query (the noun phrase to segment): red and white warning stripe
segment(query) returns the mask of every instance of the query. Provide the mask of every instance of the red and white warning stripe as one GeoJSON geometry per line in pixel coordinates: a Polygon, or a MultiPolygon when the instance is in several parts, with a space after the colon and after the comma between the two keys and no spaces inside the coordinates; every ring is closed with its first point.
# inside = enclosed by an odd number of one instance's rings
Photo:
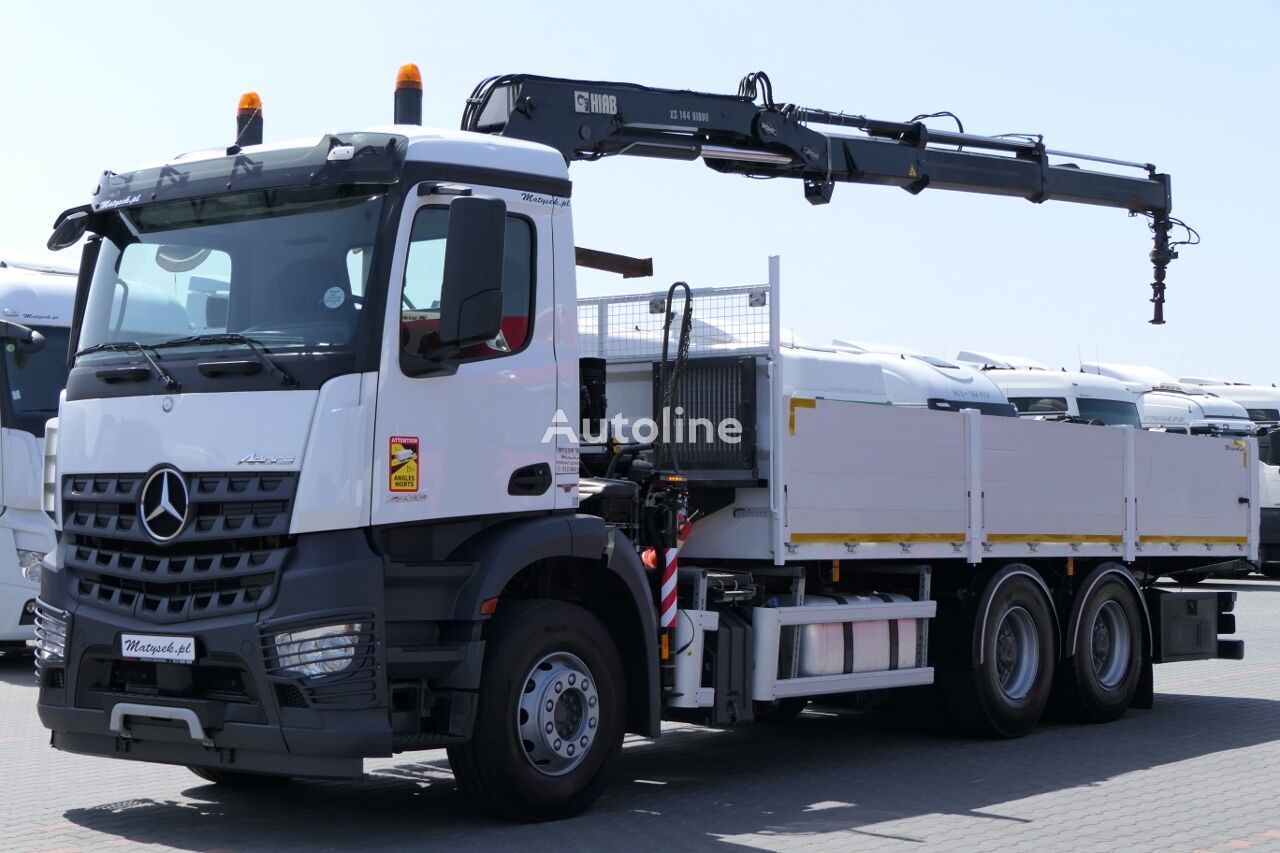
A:
{"type": "Polygon", "coordinates": [[[677,603],[677,578],[678,548],[668,548],[665,553],[665,565],[661,585],[660,602],[660,628],[672,628],[676,626],[677,603]]]}
{"type": "Polygon", "coordinates": [[[678,524],[677,544],[675,548],[666,549],[665,562],[660,595],[660,628],[674,628],[676,623],[677,605],[678,554],[681,547],[691,531],[692,523],[682,517],[678,524]]]}

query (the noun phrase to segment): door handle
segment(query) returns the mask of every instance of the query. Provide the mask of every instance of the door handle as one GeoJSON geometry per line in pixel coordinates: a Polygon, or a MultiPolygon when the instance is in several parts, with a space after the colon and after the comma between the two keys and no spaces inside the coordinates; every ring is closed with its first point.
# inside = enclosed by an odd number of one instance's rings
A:
{"type": "Polygon", "coordinates": [[[508,488],[508,494],[514,496],[536,496],[545,493],[550,487],[552,483],[552,476],[550,467],[548,463],[538,463],[522,467],[513,472],[510,478],[508,488]]]}

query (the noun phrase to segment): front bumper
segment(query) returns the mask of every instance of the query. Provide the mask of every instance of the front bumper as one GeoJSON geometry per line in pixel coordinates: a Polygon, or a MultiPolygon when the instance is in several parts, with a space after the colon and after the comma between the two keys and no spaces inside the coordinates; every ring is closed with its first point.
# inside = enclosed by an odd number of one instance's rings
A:
{"type": "Polygon", "coordinates": [[[52,746],[66,751],[147,761],[302,776],[358,777],[363,757],[392,755],[393,737],[388,703],[382,560],[370,548],[361,530],[299,536],[280,575],[273,598],[261,610],[167,622],[94,605],[83,593],[83,581],[65,569],[67,545],[60,546],[56,569],[46,572],[40,598],[67,613],[70,624],[67,653],[63,664],[47,662],[41,667],[38,711],[43,724],[52,731],[52,746]],[[292,677],[274,667],[268,639],[276,631],[352,622],[368,625],[350,670],[317,678],[292,677]],[[120,654],[121,633],[195,637],[196,660],[190,664],[127,661],[120,654]]]}

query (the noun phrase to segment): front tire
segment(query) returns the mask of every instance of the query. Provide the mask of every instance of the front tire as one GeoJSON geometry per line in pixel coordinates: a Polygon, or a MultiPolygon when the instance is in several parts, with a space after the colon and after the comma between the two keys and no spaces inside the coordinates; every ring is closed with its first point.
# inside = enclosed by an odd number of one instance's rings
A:
{"type": "Polygon", "coordinates": [[[508,819],[530,822],[560,819],[580,814],[594,802],[614,771],[620,756],[625,724],[625,688],[620,657],[609,634],[593,614],[575,605],[556,600],[504,601],[485,631],[486,651],[474,728],[470,742],[448,749],[450,764],[461,786],[488,810],[508,819]]]}
{"type": "Polygon", "coordinates": [[[1101,581],[1089,593],[1082,605],[1074,643],[1073,656],[1060,662],[1055,687],[1056,696],[1070,715],[1087,722],[1107,722],[1117,719],[1128,709],[1138,689],[1141,674],[1143,621],[1138,604],[1130,587],[1120,578],[1112,576],[1101,581]]]}
{"type": "Polygon", "coordinates": [[[1035,583],[1027,577],[1015,574],[1002,581],[991,600],[984,624],[981,613],[977,614],[973,631],[982,652],[981,659],[974,666],[941,670],[939,685],[944,714],[963,731],[978,736],[1014,738],[1022,736],[1034,727],[1045,709],[1052,686],[1056,646],[1050,606],[1035,583]]]}

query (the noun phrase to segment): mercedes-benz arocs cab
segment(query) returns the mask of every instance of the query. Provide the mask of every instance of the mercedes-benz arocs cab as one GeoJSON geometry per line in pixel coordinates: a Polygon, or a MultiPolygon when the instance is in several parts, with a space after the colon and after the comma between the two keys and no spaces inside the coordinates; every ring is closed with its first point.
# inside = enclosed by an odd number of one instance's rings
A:
{"type": "Polygon", "coordinates": [[[1068,419],[1093,424],[1142,428],[1141,417],[1133,395],[1124,384],[1111,378],[1089,373],[1050,370],[1045,365],[1028,359],[976,351],[962,351],[956,356],[958,361],[982,371],[1006,395],[1022,417],[1068,419]]]}
{"type": "Polygon", "coordinates": [[[801,178],[809,201],[829,201],[836,180],[1093,203],[1152,216],[1158,309],[1171,250],[1168,177],[1138,163],[1129,176],[1059,165],[1041,143],[963,135],[775,105],[766,77],[753,73],[733,97],[536,77],[496,77],[476,89],[460,131],[421,129],[417,69],[404,68],[395,126],[262,146],[256,98],[245,98],[236,146],[103,176],[91,203],[59,216],[50,246],[69,247],[85,236],[54,471],[60,546],[41,582],[38,710],[58,750],[187,766],[220,783],[274,775],[356,777],[364,757],[446,746],[457,780],[492,810],[526,820],[562,817],[586,809],[618,763],[624,731],[657,737],[664,717],[730,725],[789,710],[808,697],[935,684],[952,720],[972,732],[1016,737],[1035,726],[1053,691],[1078,718],[1103,722],[1151,701],[1153,663],[1243,655],[1232,633],[1234,593],[1170,592],[1150,583],[1167,569],[1256,553],[1257,520],[1249,442],[1075,426],[848,400],[841,370],[810,372],[781,340],[778,262],[761,284],[577,300],[572,195],[567,162],[621,153],[704,160],[719,171],[801,178]],[[757,329],[706,349],[692,335],[695,316],[720,329],[757,329]],[[843,124],[849,133],[821,134],[819,122],[843,124]],[[144,321],[134,297],[151,293],[144,321]]]}
{"type": "Polygon", "coordinates": [[[1244,407],[1227,398],[1202,392],[1198,388],[1181,384],[1162,371],[1148,366],[1087,362],[1082,365],[1082,371],[1112,378],[1122,382],[1136,396],[1144,428],[1194,435],[1257,435],[1258,427],[1250,419],[1244,407]]]}
{"type": "Polygon", "coordinates": [[[45,421],[56,415],[60,392],[65,385],[67,340],[75,287],[75,271],[42,264],[0,259],[0,344],[4,349],[0,373],[0,647],[20,648],[35,638],[35,608],[42,560],[54,550],[55,532],[43,505],[45,421]]]}

